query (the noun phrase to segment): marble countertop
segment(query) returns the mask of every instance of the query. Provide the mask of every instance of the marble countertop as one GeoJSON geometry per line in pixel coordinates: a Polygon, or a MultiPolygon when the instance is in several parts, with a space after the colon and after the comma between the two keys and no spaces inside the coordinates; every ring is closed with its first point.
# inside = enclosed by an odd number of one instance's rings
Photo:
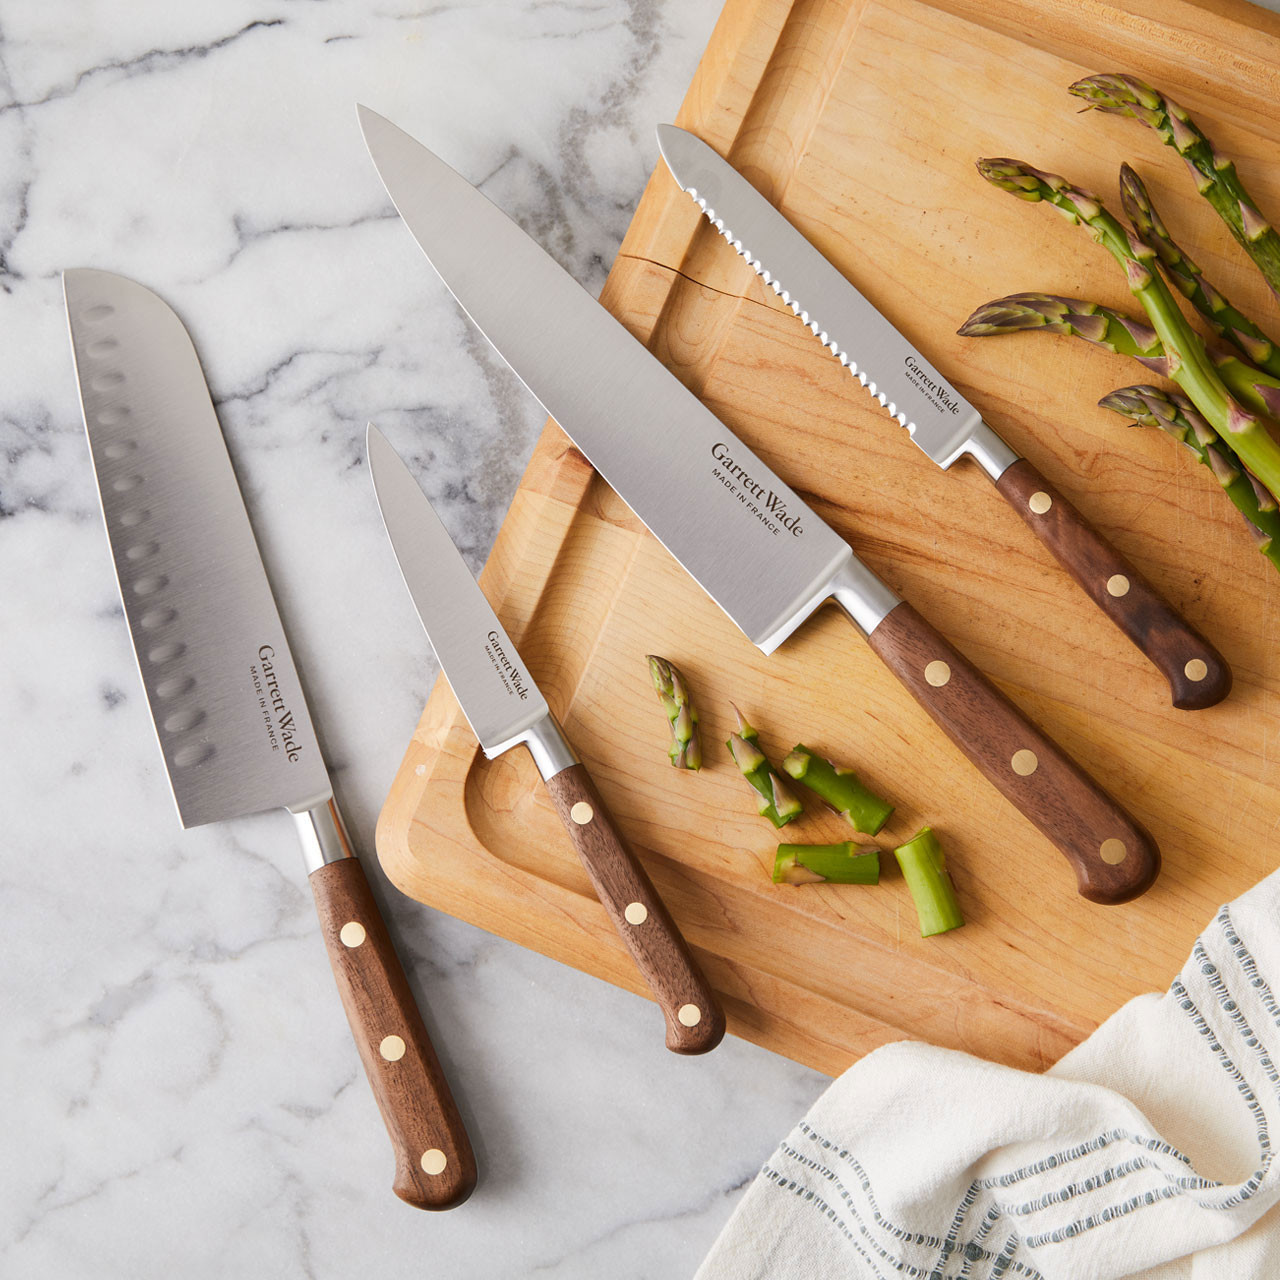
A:
{"type": "Polygon", "coordinates": [[[544,418],[435,282],[391,209],[361,142],[352,104],[360,99],[430,143],[514,214],[591,290],[599,289],[656,157],[653,123],[673,117],[718,15],[718,0],[478,0],[400,7],[348,1],[1,0],[0,5],[0,339],[6,386],[0,428],[0,695],[7,837],[3,863],[5,1159],[0,1164],[0,1273],[63,1280],[165,1277],[672,1277],[690,1275],[761,1162],[826,1079],[736,1039],[692,1062],[667,1054],[647,1002],[402,898],[375,870],[373,824],[436,672],[382,533],[363,460],[363,424],[372,417],[406,454],[475,569],[482,564],[544,418]],[[483,1178],[470,1203],[442,1216],[414,1212],[391,1194],[391,1153],[332,984],[290,820],[281,812],[184,832],[175,816],[116,594],[73,382],[58,272],[69,265],[115,269],[154,287],[182,316],[198,348],[348,818],[375,880],[478,1149],[483,1178]]]}

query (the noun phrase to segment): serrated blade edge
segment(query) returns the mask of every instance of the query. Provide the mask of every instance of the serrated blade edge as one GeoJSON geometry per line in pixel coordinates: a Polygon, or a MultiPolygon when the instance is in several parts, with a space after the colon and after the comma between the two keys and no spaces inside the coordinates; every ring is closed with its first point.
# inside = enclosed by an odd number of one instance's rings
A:
{"type": "Polygon", "coordinates": [[[697,136],[669,124],[657,128],[660,149],[671,174],[719,233],[775,293],[932,460],[944,468],[962,454],[983,423],[980,414],[850,282],[794,226],[732,166],[697,136]]]}

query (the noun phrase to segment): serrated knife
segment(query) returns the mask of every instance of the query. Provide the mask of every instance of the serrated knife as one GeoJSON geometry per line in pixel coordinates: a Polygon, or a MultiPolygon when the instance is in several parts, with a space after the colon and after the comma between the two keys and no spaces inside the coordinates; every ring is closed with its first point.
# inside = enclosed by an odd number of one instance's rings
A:
{"type": "Polygon", "coordinates": [[[189,827],[281,807],[290,810],[297,824],[326,947],[354,1038],[396,1152],[395,1194],[419,1208],[442,1209],[461,1203],[475,1186],[476,1165],[466,1131],[359,860],[352,852],[242,497],[194,347],[180,319],[154,293],[130,279],[100,270],[78,269],[64,272],[64,293],[84,420],[123,606],[157,736],[182,825],[189,827]]]}
{"type": "Polygon", "coordinates": [[[377,502],[404,581],[441,667],[487,758],[493,758],[521,743],[529,749],[555,807],[603,906],[662,1010],[667,1025],[666,1047],[680,1054],[703,1054],[723,1039],[726,1024],[720,1005],[668,910],[613,819],[585,766],[579,761],[526,666],[417,481],[382,433],[370,423],[367,430],[367,451],[377,502]]]}
{"type": "Polygon", "coordinates": [[[852,548],[643,346],[500,210],[420,143],[379,115],[361,106],[359,116],[367,145],[387,191],[419,245],[470,318],[606,481],[749,638],[769,654],[826,601],[835,600],[867,637],[870,646],[962,751],[1071,861],[1082,895],[1105,904],[1123,901],[1149,888],[1159,869],[1159,851],[1148,833],[918,614],[854,556],[852,548]]]}
{"type": "Polygon", "coordinates": [[[1144,654],[1169,682],[1174,707],[1196,710],[1218,704],[1231,689],[1231,672],[1225,661],[1025,458],[1020,458],[942,374],[738,171],[696,135],[669,124],[657,128],[659,147],[675,182],[697,203],[718,231],[887,411],[926,455],[944,471],[965,454],[974,459],[1002,496],[1094,602],[1144,654]]]}

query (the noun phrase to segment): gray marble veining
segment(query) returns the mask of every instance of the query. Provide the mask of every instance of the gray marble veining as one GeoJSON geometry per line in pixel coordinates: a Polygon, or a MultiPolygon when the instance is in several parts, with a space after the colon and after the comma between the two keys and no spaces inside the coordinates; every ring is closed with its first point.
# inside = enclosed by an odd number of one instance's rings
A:
{"type": "Polygon", "coordinates": [[[401,6],[342,0],[227,0],[212,6],[153,0],[0,0],[0,342],[5,392],[0,408],[0,757],[7,835],[0,871],[4,923],[0,1275],[62,1278],[367,1276],[664,1278],[690,1274],[763,1157],[824,1084],[822,1077],[733,1039],[705,1060],[679,1060],[662,1049],[656,1012],[644,1001],[410,902],[377,883],[478,1147],[483,1181],[470,1203],[450,1215],[419,1215],[391,1195],[390,1152],[333,989],[289,818],[277,813],[183,833],[176,820],[122,621],[77,407],[58,277],[63,267],[88,264],[134,275],[176,308],[196,342],[355,839],[371,855],[373,823],[435,672],[383,536],[363,460],[363,423],[374,418],[409,460],[475,569],[482,563],[542,424],[542,414],[463,320],[394,215],[359,138],[352,104],[361,99],[431,144],[506,207],[589,288],[598,290],[657,156],[651,126],[674,115],[716,18],[718,0],[499,0],[401,6]]]}

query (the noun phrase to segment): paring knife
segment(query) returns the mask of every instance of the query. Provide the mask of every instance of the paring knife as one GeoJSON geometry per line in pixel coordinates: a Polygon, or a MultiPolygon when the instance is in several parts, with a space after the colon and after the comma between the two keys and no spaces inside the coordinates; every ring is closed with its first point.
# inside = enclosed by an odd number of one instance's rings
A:
{"type": "Polygon", "coordinates": [[[633,511],[762,652],[771,653],[822,604],[833,598],[867,636],[871,647],[965,754],[1072,862],[1081,894],[1097,902],[1118,903],[1145,891],[1159,871],[1159,853],[1150,835],[918,614],[861,564],[845,541],[510,219],[426,148],[378,114],[362,107],[358,110],[367,145],[394,204],[442,279],[490,343],[633,511]]]}
{"type": "Polygon", "coordinates": [[[944,470],[965,453],[974,458],[1005,499],[1097,605],[1148,658],[1169,682],[1174,706],[1183,710],[1210,707],[1225,698],[1231,687],[1231,672],[1224,659],[1045,479],[1029,461],[1018,456],[967,401],[916,349],[752,184],[700,138],[675,126],[659,125],[657,132],[662,155],[679,186],[694,199],[718,231],[907,432],[916,445],[944,470]]]}
{"type": "Polygon", "coordinates": [[[464,1126],[360,863],[351,849],[241,494],[193,345],[179,318],[154,293],[129,279],[100,270],[78,269],[63,273],[65,297],[82,408],[124,611],[180,820],[185,828],[283,806],[295,816],[325,942],[347,1017],[396,1154],[395,1194],[419,1208],[445,1209],[463,1202],[476,1184],[476,1164],[464,1126]]]}
{"type": "Polygon", "coordinates": [[[579,761],[528,670],[415,478],[383,435],[369,423],[366,445],[376,497],[402,576],[443,671],[486,756],[492,759],[520,743],[528,747],[563,824],[601,901],[664,1014],[668,1048],[680,1054],[699,1054],[713,1049],[724,1037],[725,1019],[718,1002],[661,898],[619,831],[584,765],[579,761]]]}

